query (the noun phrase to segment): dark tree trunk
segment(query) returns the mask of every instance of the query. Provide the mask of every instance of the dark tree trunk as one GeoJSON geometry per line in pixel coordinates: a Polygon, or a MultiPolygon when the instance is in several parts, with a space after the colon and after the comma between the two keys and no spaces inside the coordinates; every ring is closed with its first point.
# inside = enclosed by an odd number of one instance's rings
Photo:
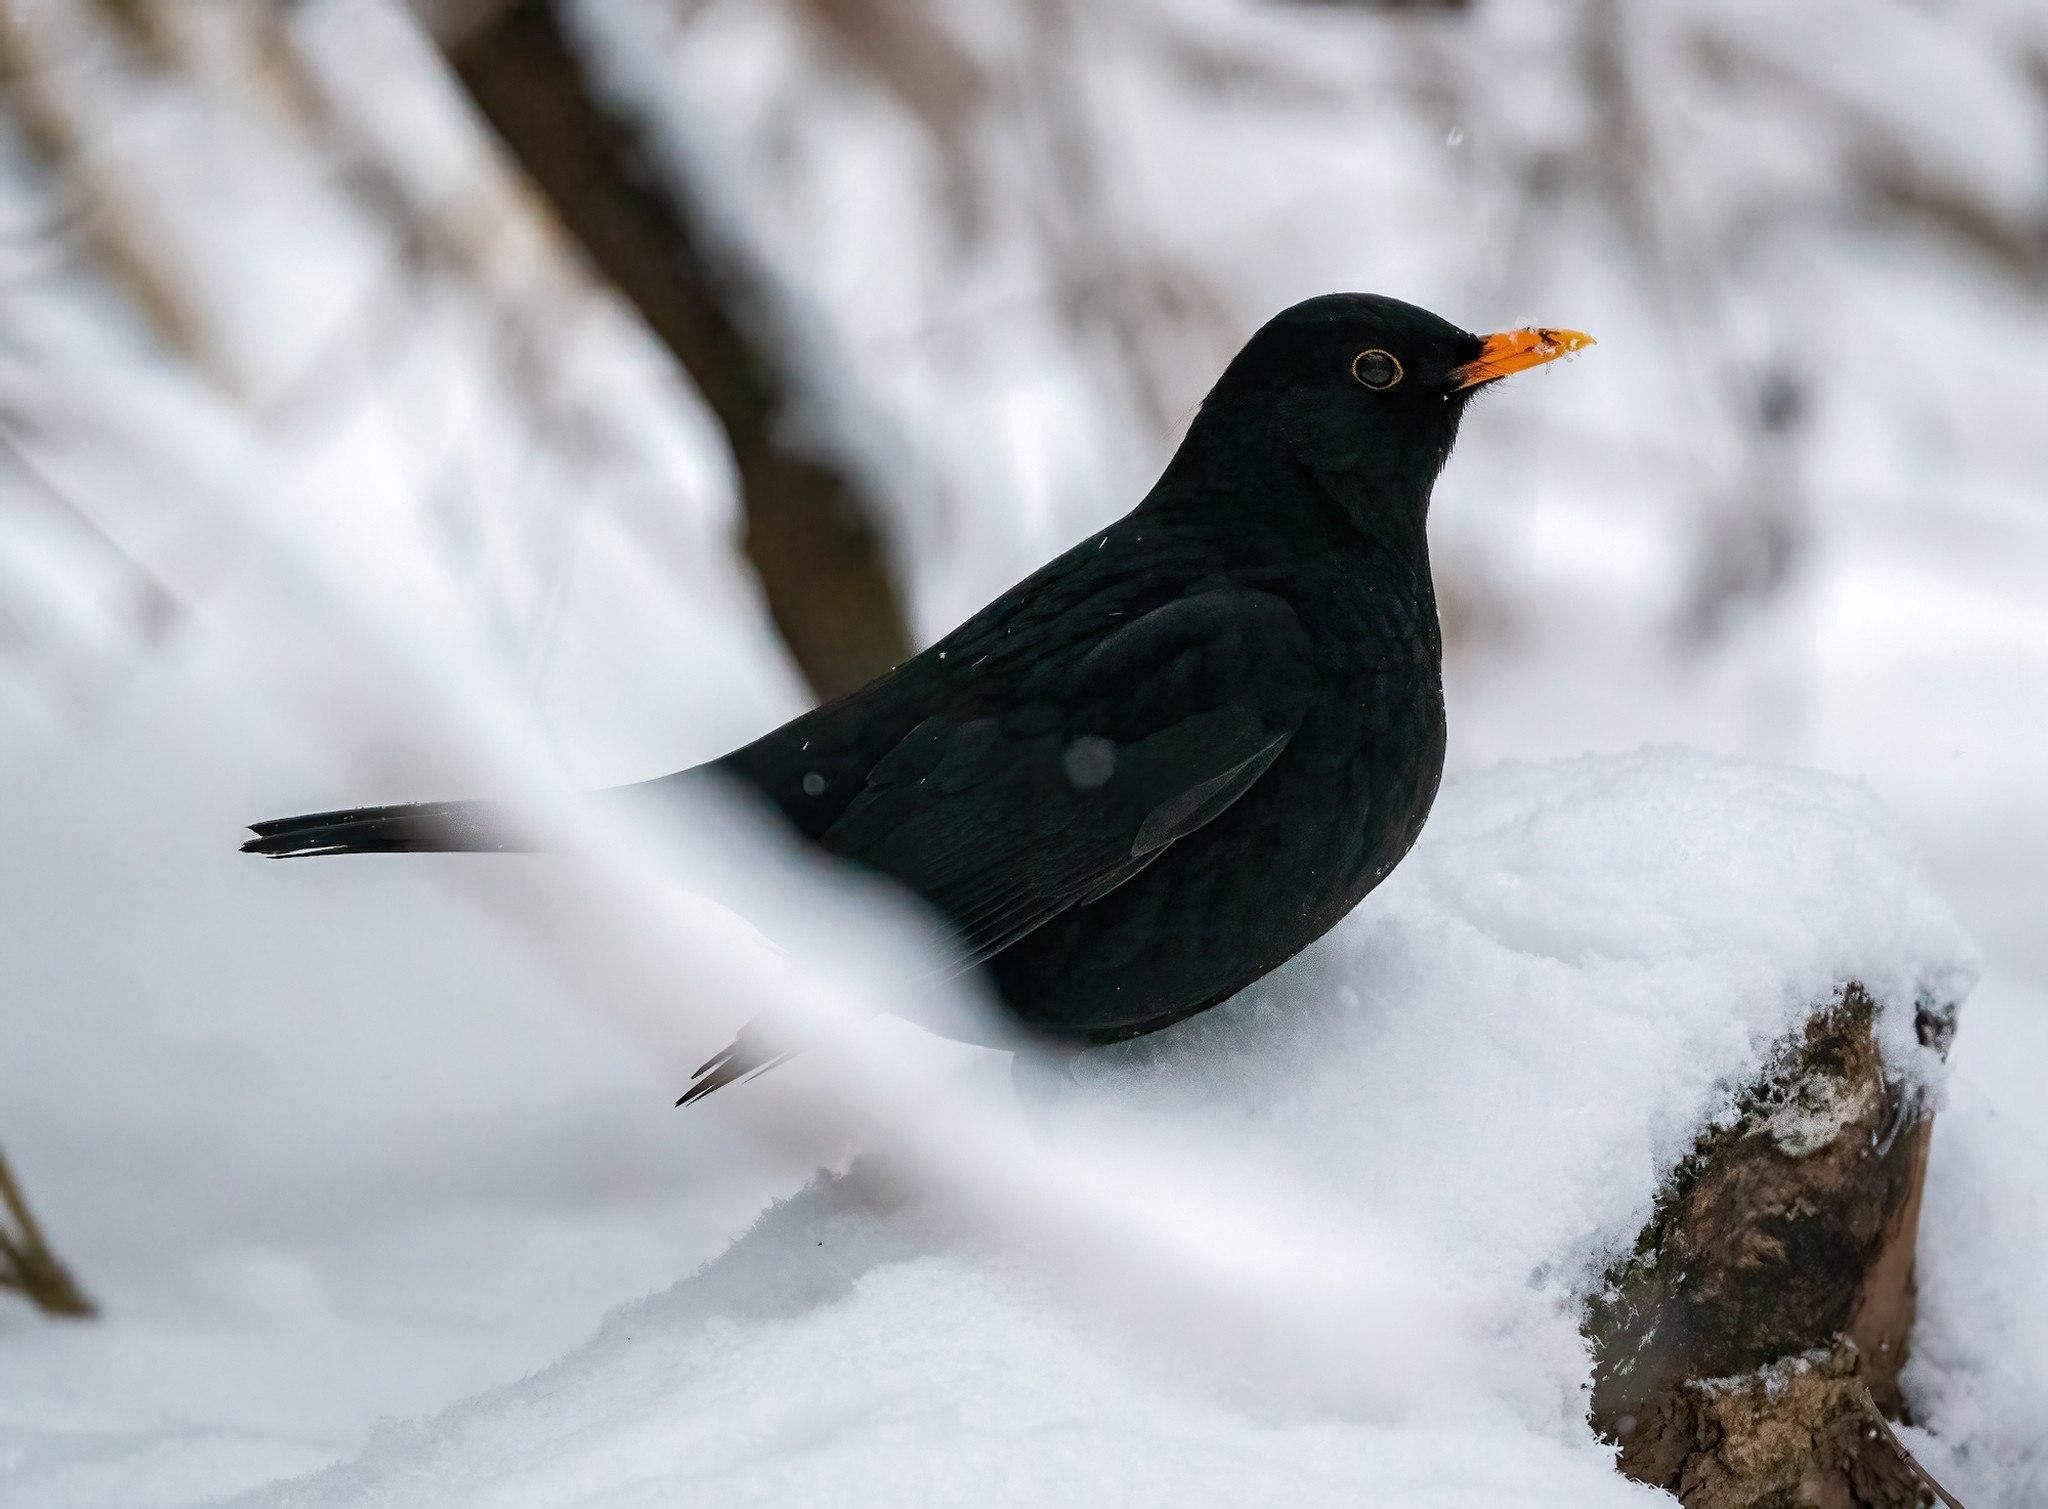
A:
{"type": "Polygon", "coordinates": [[[556,0],[512,0],[471,15],[469,25],[444,38],[451,61],[477,105],[603,275],[630,301],[688,373],[729,437],[743,498],[746,551],[760,576],[775,623],[814,691],[825,699],[854,688],[907,657],[911,644],[873,507],[849,468],[797,443],[796,393],[787,364],[796,354],[773,350],[771,298],[761,279],[731,247],[713,243],[685,186],[656,167],[638,124],[599,95],[564,29],[556,0]]]}
{"type": "MultiPolygon", "coordinates": [[[[1666,1182],[1650,1224],[1589,1305],[1587,1330],[1596,1347],[1593,1424],[1618,1446],[1619,1466],[1632,1477],[1673,1492],[1690,1509],[1896,1509],[1952,1501],[1903,1449],[1885,1422],[1902,1411],[1898,1384],[1914,1314],[1914,1248],[1932,1119],[1916,1091],[1886,1069],[1873,1030],[1874,1003],[1854,982],[1809,1020],[1805,1032],[1743,1097],[1735,1124],[1708,1130],[1666,1182]]],[[[1954,1010],[1927,1009],[1918,1022],[1923,1042],[1945,1050],[1954,1010]]]]}

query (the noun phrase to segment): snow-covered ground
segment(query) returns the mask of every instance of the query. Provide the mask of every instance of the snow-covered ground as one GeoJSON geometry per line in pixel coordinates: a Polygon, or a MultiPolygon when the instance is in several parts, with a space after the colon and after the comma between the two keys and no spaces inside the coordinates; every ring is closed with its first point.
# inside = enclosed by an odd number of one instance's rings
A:
{"type": "Polygon", "coordinates": [[[1912,1003],[1968,989],[1969,950],[1871,798],[1834,780],[1669,751],[1504,768],[1456,784],[1400,876],[1323,945],[1238,1000],[1184,1029],[1094,1057],[1007,1156],[1043,1161],[1077,1201],[1109,1189],[1130,1229],[1112,1249],[1049,1232],[996,1242],[976,1219],[865,1162],[778,1207],[699,1275],[610,1318],[597,1339],[545,1372],[423,1426],[386,1432],[352,1465],[250,1499],[273,1505],[658,1503],[1352,1503],[1368,1482],[1378,1503],[1636,1502],[1583,1423],[1587,1370],[1578,1302],[1636,1239],[1661,1175],[1818,998],[1855,976],[1885,1002],[1884,1033],[1902,1073],[1946,1077],[1911,1035],[1912,1003]]]}
{"type": "MultiPolygon", "coordinates": [[[[1567,1296],[1640,1219],[1657,1170],[1813,989],[1849,970],[1904,984],[1958,956],[1932,888],[1982,957],[1944,1085],[1924,1217],[1911,1444],[1972,1509],[2048,1502],[2048,783],[2048,460],[2040,298],[1937,236],[1874,231],[1834,198],[1852,154],[1773,91],[1771,66],[1814,73],[1838,112],[1882,114],[1915,161],[2022,213],[2048,176],[2018,67],[2028,7],[1644,7],[1632,36],[1681,243],[1702,225],[1755,231],[1714,280],[1661,286],[1580,201],[1520,199],[1509,185],[1576,130],[1561,7],[1483,2],[1449,31],[1314,6],[1181,5],[1178,50],[1147,52],[1143,8],[1085,24],[1110,239],[1194,266],[1223,308],[1148,358],[1167,409],[1193,402],[1240,330],[1291,298],[1345,285],[1403,294],[1477,327],[1535,318],[1592,329],[1602,345],[1477,407],[1439,493],[1432,532],[1463,623],[1449,672],[1455,777],[1415,859],[1329,943],[1226,1012],[1093,1063],[1040,1126],[1016,1126],[999,1065],[881,1035],[899,1070],[863,1101],[821,1054],[685,1114],[670,1108],[682,1072],[725,1038],[761,954],[687,910],[611,976],[568,934],[590,884],[554,862],[455,857],[268,866],[232,852],[243,821],[331,804],[629,779],[716,753],[801,705],[731,548],[721,463],[698,413],[616,309],[586,309],[555,327],[538,423],[471,305],[390,291],[390,245],[289,142],[229,110],[90,73],[131,114],[110,159],[173,166],[175,249],[231,291],[232,350],[257,389],[319,373],[327,399],[263,409],[185,377],[82,279],[24,258],[0,357],[0,411],[87,530],[10,472],[4,570],[11,693],[0,753],[0,1142],[103,1319],[56,1325],[0,1299],[0,1506],[479,1504],[1356,1501],[1427,1504],[1640,1502],[1577,1423],[1584,1372],[1567,1296]],[[1811,417],[1788,459],[1812,531],[1791,586],[1704,648],[1674,634],[1703,517],[1756,479],[1707,350],[1806,366],[1811,417]],[[797,1193],[867,1107],[903,1146],[843,1184],[797,1193]],[[979,1205],[927,1131],[953,1113],[1003,1176],[979,1205]],[[144,651],[126,614],[134,566],[181,605],[173,629],[144,651]],[[1166,58],[1252,60],[1225,104],[1177,87],[1166,58]],[[1664,743],[1840,772],[1868,790],[1686,754],[1628,755],[1664,743]],[[1684,70],[1713,43],[1748,69],[1731,99],[1684,70]]],[[[892,485],[920,626],[932,633],[1131,500],[1172,441],[1114,381],[1094,325],[1064,320],[1025,193],[995,196],[990,250],[948,252],[901,121],[794,41],[793,8],[716,4],[673,46],[651,6],[589,7],[623,88],[665,78],[679,136],[723,166],[726,207],[785,269],[819,337],[817,372],[892,485]]],[[[413,40],[376,6],[329,0],[305,20],[434,172],[461,155],[413,40]]],[[[994,0],[959,12],[984,61],[1029,53],[994,0]]],[[[1045,144],[991,134],[997,187],[1034,183],[1045,144]]],[[[648,942],[644,919],[595,918],[588,935],[648,942]]]]}

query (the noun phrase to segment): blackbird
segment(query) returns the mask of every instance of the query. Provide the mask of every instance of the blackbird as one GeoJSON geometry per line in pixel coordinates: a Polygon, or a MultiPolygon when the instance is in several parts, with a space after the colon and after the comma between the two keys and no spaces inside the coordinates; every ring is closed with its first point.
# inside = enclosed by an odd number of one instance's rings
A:
{"type": "MultiPolygon", "coordinates": [[[[1438,787],[1446,747],[1440,633],[1425,537],[1427,506],[1469,400],[1484,384],[1590,345],[1577,331],[1527,328],[1481,338],[1391,297],[1339,293],[1296,304],[1266,323],[1226,367],[1156,485],[1131,512],[1034,573],[919,656],[708,765],[618,790],[656,798],[711,769],[758,789],[811,844],[908,886],[951,925],[959,969],[981,968],[1004,1006],[1032,1036],[1058,1044],[1101,1044],[1153,1032],[1227,999],[1319,938],[1391,872],[1417,838],[1438,787]]],[[[246,851],[272,856],[517,847],[492,804],[453,802],[346,810],[255,823],[246,851]]],[[[696,1099],[783,1056],[752,1031],[700,1068],[684,1101],[696,1099]]]]}

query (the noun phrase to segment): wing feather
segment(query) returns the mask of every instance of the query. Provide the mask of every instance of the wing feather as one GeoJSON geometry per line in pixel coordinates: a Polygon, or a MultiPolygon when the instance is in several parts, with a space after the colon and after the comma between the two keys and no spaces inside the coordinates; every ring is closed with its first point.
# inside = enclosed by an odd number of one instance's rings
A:
{"type": "MultiPolygon", "coordinates": [[[[1252,791],[1285,751],[1309,710],[1316,678],[1308,633],[1292,608],[1275,595],[1225,583],[1156,606],[1070,656],[1051,656],[984,680],[894,675],[854,698],[821,709],[719,763],[756,784],[823,848],[892,876],[922,896],[952,924],[957,945],[936,967],[951,974],[987,961],[1073,907],[1089,905],[1125,885],[1252,791]]],[[[699,1070],[686,1102],[770,1066],[785,1056],[756,1024],[699,1070]]]]}
{"type": "Polygon", "coordinates": [[[961,938],[957,968],[983,962],[1073,906],[1088,904],[1133,878],[1176,841],[1218,817],[1252,788],[1283,753],[1307,709],[1312,681],[1306,632],[1288,605],[1267,593],[1227,586],[1170,602],[1111,633],[1029,703],[963,716],[932,712],[876,761],[865,785],[820,839],[823,846],[902,880],[944,914],[961,938]]]}

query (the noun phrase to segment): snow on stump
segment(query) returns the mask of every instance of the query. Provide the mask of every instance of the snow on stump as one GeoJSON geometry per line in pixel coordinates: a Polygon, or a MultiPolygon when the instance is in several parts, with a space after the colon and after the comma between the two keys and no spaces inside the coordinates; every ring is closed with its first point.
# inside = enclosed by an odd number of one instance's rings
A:
{"type": "MultiPolygon", "coordinates": [[[[1591,1420],[1604,1437],[1618,1441],[1620,1468],[1639,1481],[1669,1489],[1690,1509],[1806,1504],[1877,1509],[1951,1501],[1901,1447],[1883,1420],[1900,1414],[1899,1372],[1905,1363],[1914,1311],[1914,1249],[1932,1121],[1922,1087],[1888,1071],[1873,1028],[1874,1003],[1860,984],[1851,981],[1743,1093],[1733,1121],[1707,1129],[1660,1190],[1653,1218],[1589,1304],[1587,1329],[1596,1351],[1591,1420]]],[[[1956,1020],[1954,1006],[1927,1003],[1915,1013],[1918,1041],[1944,1052],[1956,1020]]]]}

